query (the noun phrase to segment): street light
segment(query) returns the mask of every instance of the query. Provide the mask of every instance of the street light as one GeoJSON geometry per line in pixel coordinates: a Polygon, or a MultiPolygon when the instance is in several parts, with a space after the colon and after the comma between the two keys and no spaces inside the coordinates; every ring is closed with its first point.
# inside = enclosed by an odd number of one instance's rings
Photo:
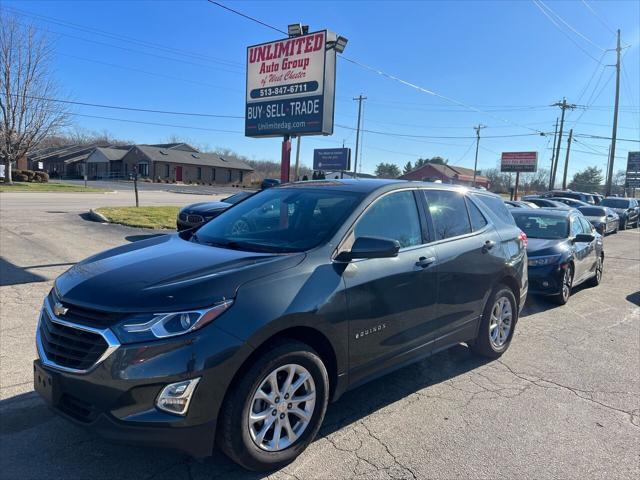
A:
{"type": "Polygon", "coordinates": [[[289,37],[295,37],[303,35],[308,33],[309,26],[307,25],[303,25],[300,23],[294,23],[296,24],[292,24],[288,25],[288,33],[289,37]]]}
{"type": "Polygon", "coordinates": [[[328,41],[325,49],[329,50],[333,49],[338,53],[343,53],[345,49],[348,42],[348,39],[342,36],[337,36],[336,40],[328,41]]]}

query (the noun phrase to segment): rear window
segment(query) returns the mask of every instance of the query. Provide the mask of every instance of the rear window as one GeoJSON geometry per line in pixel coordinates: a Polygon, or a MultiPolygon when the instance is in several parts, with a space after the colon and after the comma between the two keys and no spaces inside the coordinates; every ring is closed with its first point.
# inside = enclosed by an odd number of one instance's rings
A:
{"type": "Polygon", "coordinates": [[[619,208],[623,209],[630,208],[630,201],[627,199],[609,198],[605,198],[600,204],[600,205],[605,206],[612,208],[619,208]]]}
{"type": "Polygon", "coordinates": [[[481,202],[495,214],[499,219],[505,223],[513,225],[513,218],[501,198],[495,196],[478,194],[473,194],[473,197],[481,202]]]}
{"type": "Polygon", "coordinates": [[[513,216],[518,227],[525,232],[528,237],[542,239],[558,239],[567,238],[569,230],[568,220],[564,217],[541,214],[521,213],[514,211],[513,216]]]}
{"type": "Polygon", "coordinates": [[[583,215],[590,216],[605,216],[606,212],[604,208],[586,207],[580,207],[579,210],[583,215]]]}

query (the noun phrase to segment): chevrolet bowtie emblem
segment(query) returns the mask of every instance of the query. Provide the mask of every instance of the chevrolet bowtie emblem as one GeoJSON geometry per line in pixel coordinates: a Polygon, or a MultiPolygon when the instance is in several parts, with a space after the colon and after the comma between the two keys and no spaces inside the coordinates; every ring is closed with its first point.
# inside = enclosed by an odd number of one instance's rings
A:
{"type": "Polygon", "coordinates": [[[61,303],[57,302],[56,302],[53,307],[53,311],[56,316],[61,316],[66,314],[68,310],[68,308],[64,307],[61,303]]]}

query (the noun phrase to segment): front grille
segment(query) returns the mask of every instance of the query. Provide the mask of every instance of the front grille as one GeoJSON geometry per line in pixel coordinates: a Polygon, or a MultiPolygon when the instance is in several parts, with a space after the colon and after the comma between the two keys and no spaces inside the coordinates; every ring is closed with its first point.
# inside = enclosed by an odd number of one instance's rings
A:
{"type": "Polygon", "coordinates": [[[111,326],[119,322],[124,319],[125,314],[106,312],[81,307],[64,302],[60,300],[54,289],[52,289],[49,296],[50,305],[54,305],[60,303],[69,310],[64,314],[64,319],[70,322],[97,328],[103,328],[111,326]]]}
{"type": "Polygon", "coordinates": [[[204,219],[202,216],[198,215],[188,215],[187,218],[188,223],[195,223],[193,224],[201,223],[205,220],[204,219]]]}
{"type": "Polygon", "coordinates": [[[179,213],[179,218],[181,221],[185,221],[186,223],[187,219],[187,214],[183,213],[179,213]]]}
{"type": "Polygon", "coordinates": [[[88,423],[94,420],[97,415],[96,409],[90,404],[73,396],[64,393],[56,407],[64,413],[81,422],[88,423]]]}
{"type": "Polygon", "coordinates": [[[58,323],[51,319],[46,308],[42,310],[39,331],[43,352],[48,360],[59,366],[82,371],[88,369],[94,365],[106,351],[109,346],[102,335],[58,323]]]}

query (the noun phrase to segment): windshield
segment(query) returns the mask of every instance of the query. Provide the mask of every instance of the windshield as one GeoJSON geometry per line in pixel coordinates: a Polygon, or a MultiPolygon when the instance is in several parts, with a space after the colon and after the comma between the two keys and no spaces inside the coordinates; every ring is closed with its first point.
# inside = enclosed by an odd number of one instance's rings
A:
{"type": "Polygon", "coordinates": [[[514,212],[512,213],[519,228],[524,231],[529,238],[548,239],[560,239],[567,238],[569,233],[568,222],[566,218],[558,216],[553,216],[541,214],[522,214],[514,212]]]}
{"type": "Polygon", "coordinates": [[[308,188],[275,188],[263,191],[227,210],[197,231],[192,240],[200,243],[241,250],[276,253],[305,251],[321,244],[331,237],[364,196],[360,193],[308,188]]]}
{"type": "Polygon", "coordinates": [[[605,206],[612,208],[617,208],[624,209],[629,208],[629,200],[625,199],[607,198],[605,198],[605,199],[601,201],[600,205],[605,206]]]}
{"type": "Polygon", "coordinates": [[[579,209],[582,214],[586,216],[590,216],[597,217],[606,216],[606,212],[604,208],[586,207],[580,207],[579,209]]]}
{"type": "Polygon", "coordinates": [[[223,199],[222,200],[223,202],[228,203],[234,205],[244,199],[254,194],[254,192],[240,192],[223,199]]]}

